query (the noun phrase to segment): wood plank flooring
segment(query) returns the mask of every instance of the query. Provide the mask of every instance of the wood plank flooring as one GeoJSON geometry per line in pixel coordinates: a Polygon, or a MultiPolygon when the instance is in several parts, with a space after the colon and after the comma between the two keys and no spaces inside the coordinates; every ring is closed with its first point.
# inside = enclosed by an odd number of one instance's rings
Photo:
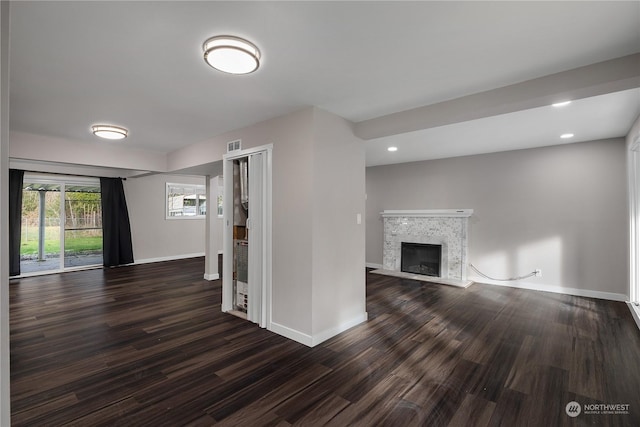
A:
{"type": "Polygon", "coordinates": [[[640,333],[624,303],[478,284],[462,289],[367,273],[367,307],[369,321],[311,349],[220,311],[221,283],[203,281],[204,259],[194,259],[11,280],[10,286],[12,426],[321,426],[526,426],[587,425],[610,426],[640,426],[640,333]],[[587,404],[628,404],[629,414],[585,414],[587,404]],[[572,419],[564,411],[569,401],[581,403],[584,412],[572,419]]]}

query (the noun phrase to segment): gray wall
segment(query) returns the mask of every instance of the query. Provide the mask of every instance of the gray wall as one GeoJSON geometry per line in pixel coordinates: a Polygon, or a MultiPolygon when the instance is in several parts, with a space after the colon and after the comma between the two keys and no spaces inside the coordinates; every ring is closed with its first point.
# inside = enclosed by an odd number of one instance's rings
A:
{"type": "Polygon", "coordinates": [[[1,1],[0,6],[0,137],[0,233],[2,237],[0,243],[0,426],[10,425],[10,391],[9,387],[10,379],[9,306],[8,225],[8,162],[9,140],[9,66],[9,2],[1,1]]]}
{"type": "Polygon", "coordinates": [[[366,314],[365,258],[364,253],[365,231],[364,221],[365,207],[365,149],[363,141],[353,136],[351,124],[337,116],[316,108],[314,125],[313,176],[312,198],[313,208],[312,242],[313,268],[313,335],[324,337],[328,332],[357,320],[364,321],[366,314]],[[362,215],[362,224],[357,223],[357,214],[362,215]]]}
{"type": "Polygon", "coordinates": [[[272,329],[276,332],[310,345],[316,344],[348,327],[365,320],[364,246],[365,236],[363,225],[356,224],[356,214],[364,211],[364,175],[365,155],[363,143],[353,135],[351,124],[345,120],[315,107],[311,107],[279,117],[255,124],[173,152],[169,164],[170,170],[187,170],[200,164],[218,161],[224,153],[227,142],[241,138],[243,150],[272,143],[272,329]]]}
{"type": "Polygon", "coordinates": [[[124,183],[126,199],[131,223],[134,258],[136,262],[176,258],[197,255],[203,255],[205,251],[205,219],[166,219],[165,214],[166,206],[165,202],[166,182],[205,185],[205,177],[200,177],[159,174],[136,178],[129,178],[124,183]]]}
{"type": "Polygon", "coordinates": [[[628,295],[627,276],[628,252],[625,142],[622,138],[490,154],[367,168],[366,175],[367,200],[366,261],[371,264],[381,264],[383,231],[379,213],[386,209],[424,209],[471,208],[476,212],[470,219],[469,261],[484,273],[499,278],[523,274],[541,268],[544,276],[527,279],[529,286],[552,290],[582,290],[628,295]]]}

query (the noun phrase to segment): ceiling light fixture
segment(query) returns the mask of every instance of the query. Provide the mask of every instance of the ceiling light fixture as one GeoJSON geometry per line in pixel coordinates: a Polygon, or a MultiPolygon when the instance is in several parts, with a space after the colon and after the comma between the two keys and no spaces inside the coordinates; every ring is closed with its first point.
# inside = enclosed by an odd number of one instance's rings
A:
{"type": "Polygon", "coordinates": [[[390,152],[395,152],[399,149],[398,148],[394,146],[391,146],[386,149],[390,152]]]}
{"type": "Polygon", "coordinates": [[[560,138],[564,139],[568,139],[574,137],[574,134],[572,133],[565,133],[560,136],[560,138]]]}
{"type": "Polygon", "coordinates": [[[110,125],[93,125],[91,128],[94,135],[102,138],[114,140],[125,139],[128,135],[128,130],[124,128],[116,126],[110,125]]]}
{"type": "Polygon", "coordinates": [[[215,36],[205,41],[203,45],[204,55],[204,60],[212,67],[220,71],[231,74],[248,74],[253,72],[259,68],[261,55],[259,49],[252,43],[244,39],[233,36],[215,36]]]}
{"type": "Polygon", "coordinates": [[[556,103],[553,103],[552,106],[557,108],[558,107],[562,107],[570,104],[571,103],[570,99],[569,101],[565,101],[556,103]]]}

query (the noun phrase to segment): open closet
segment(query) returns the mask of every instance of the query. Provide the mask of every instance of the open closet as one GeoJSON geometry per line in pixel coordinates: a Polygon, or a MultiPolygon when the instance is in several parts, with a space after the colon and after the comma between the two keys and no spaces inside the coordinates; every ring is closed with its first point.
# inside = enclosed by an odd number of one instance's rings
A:
{"type": "Polygon", "coordinates": [[[268,327],[270,316],[271,268],[271,146],[248,150],[239,150],[223,156],[224,192],[223,204],[224,220],[223,243],[223,258],[224,262],[222,310],[246,319],[263,327],[268,327]]]}

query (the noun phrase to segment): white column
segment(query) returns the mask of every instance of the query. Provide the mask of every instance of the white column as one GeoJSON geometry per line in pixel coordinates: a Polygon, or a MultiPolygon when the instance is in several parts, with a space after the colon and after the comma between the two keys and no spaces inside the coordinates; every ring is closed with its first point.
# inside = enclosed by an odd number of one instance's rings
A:
{"type": "Polygon", "coordinates": [[[204,280],[219,280],[218,261],[218,248],[221,244],[217,241],[220,237],[217,229],[220,225],[220,221],[217,214],[218,180],[218,176],[212,177],[206,176],[206,182],[207,208],[205,224],[205,269],[204,280]]]}

